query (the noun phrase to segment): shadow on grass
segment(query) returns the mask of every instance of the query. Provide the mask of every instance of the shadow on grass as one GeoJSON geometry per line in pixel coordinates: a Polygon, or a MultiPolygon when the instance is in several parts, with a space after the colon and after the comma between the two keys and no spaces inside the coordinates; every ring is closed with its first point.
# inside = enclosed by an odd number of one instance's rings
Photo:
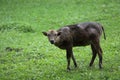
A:
{"type": "Polygon", "coordinates": [[[18,23],[14,22],[16,23],[12,23],[2,24],[0,26],[0,31],[2,32],[6,31],[15,30],[21,32],[26,32],[24,33],[31,32],[36,32],[32,29],[31,25],[20,23],[18,23]]]}

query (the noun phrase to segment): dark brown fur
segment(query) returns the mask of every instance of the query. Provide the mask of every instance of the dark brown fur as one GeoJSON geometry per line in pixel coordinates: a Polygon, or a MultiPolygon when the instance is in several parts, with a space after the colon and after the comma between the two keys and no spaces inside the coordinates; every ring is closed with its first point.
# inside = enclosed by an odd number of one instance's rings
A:
{"type": "Polygon", "coordinates": [[[47,36],[48,36],[49,41],[53,44],[61,49],[65,49],[66,51],[66,55],[68,64],[67,65],[67,69],[70,70],[70,59],[71,57],[74,63],[75,67],[77,67],[77,64],[73,54],[72,48],[76,46],[84,46],[91,45],[92,53],[93,54],[92,57],[90,64],[91,67],[95,59],[97,54],[98,54],[99,58],[99,68],[102,68],[102,50],[100,46],[100,37],[103,31],[104,35],[105,40],[106,39],[104,31],[104,29],[99,23],[91,22],[87,22],[85,23],[77,24],[73,25],[69,25],[62,28],[56,31],[57,30],[51,30],[47,32],[43,32],[44,35],[47,36]]]}

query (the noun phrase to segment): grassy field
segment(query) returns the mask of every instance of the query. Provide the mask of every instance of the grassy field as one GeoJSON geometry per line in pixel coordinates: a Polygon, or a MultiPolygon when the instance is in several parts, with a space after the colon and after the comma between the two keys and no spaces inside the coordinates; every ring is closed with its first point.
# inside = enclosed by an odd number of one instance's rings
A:
{"type": "Polygon", "coordinates": [[[0,80],[119,80],[120,78],[120,8],[120,0],[0,0],[0,80]],[[63,26],[65,25],[83,22],[87,22],[88,21],[92,21],[99,22],[104,26],[107,38],[107,40],[104,40],[102,35],[101,40],[101,45],[103,49],[103,69],[101,70],[99,69],[98,62],[98,56],[96,59],[94,64],[90,69],[88,66],[89,63],[91,58],[91,50],[89,46],[83,47],[78,47],[74,48],[74,54],[76,58],[78,64],[78,68],[74,69],[73,62],[71,65],[72,70],[69,72],[66,71],[66,66],[67,64],[65,51],[58,48],[52,45],[48,42],[47,38],[42,35],[41,31],[46,31],[50,29],[58,29],[63,26]]]}

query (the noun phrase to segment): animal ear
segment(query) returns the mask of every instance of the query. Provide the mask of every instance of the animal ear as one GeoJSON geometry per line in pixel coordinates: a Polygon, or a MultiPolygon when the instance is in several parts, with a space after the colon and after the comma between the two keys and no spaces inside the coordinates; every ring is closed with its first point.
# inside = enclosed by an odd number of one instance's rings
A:
{"type": "Polygon", "coordinates": [[[47,32],[41,32],[46,36],[47,36],[47,32]]]}
{"type": "Polygon", "coordinates": [[[61,35],[61,32],[59,32],[58,31],[57,36],[61,35]]]}

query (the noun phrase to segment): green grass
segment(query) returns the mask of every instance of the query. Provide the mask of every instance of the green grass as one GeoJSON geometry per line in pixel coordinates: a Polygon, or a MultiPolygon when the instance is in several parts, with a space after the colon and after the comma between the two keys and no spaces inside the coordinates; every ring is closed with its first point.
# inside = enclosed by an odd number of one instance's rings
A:
{"type": "Polygon", "coordinates": [[[120,2],[119,0],[71,0],[73,1],[67,0],[0,0],[0,80],[119,80],[120,78],[120,26],[119,28],[120,22],[120,8],[119,10],[120,4],[119,6],[120,2]],[[41,32],[46,31],[50,29],[58,29],[63,26],[65,25],[83,22],[87,22],[85,21],[93,21],[100,22],[104,26],[107,38],[107,40],[104,40],[102,35],[101,40],[101,45],[103,49],[103,69],[99,71],[98,61],[98,57],[97,57],[93,66],[93,67],[89,68],[88,65],[90,61],[91,57],[91,50],[89,46],[85,47],[78,47],[74,48],[74,54],[76,58],[78,64],[78,68],[74,69],[73,63],[71,61],[71,66],[72,70],[69,72],[66,71],[66,66],[67,64],[65,51],[61,50],[54,46],[49,43],[46,37],[43,36],[41,32]]]}

